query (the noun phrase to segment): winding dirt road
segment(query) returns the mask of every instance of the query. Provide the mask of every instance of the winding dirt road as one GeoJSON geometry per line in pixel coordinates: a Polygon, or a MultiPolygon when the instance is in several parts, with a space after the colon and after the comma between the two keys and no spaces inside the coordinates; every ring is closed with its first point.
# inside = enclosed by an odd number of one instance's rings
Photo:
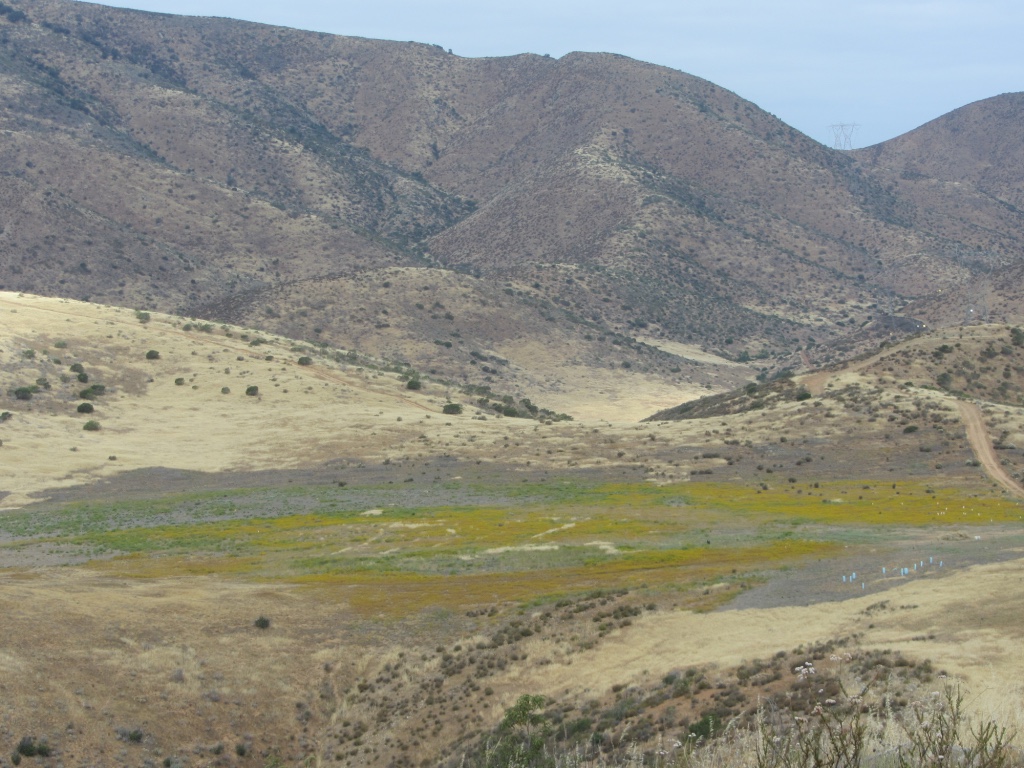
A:
{"type": "Polygon", "coordinates": [[[957,404],[965,425],[968,440],[976,457],[990,477],[1011,493],[1020,497],[1024,497],[1024,488],[1008,475],[1000,463],[993,448],[984,424],[983,416],[977,405],[959,400],[957,404]]]}

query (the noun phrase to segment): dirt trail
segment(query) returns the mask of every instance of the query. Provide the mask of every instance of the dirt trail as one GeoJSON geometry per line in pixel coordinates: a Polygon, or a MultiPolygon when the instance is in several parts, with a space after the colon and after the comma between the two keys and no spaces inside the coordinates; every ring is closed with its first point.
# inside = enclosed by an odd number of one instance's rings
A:
{"type": "Polygon", "coordinates": [[[1011,493],[1020,497],[1024,497],[1024,488],[1010,477],[1001,466],[993,448],[984,424],[983,416],[977,405],[959,400],[957,404],[965,425],[968,440],[977,459],[983,466],[990,477],[1011,493]]]}

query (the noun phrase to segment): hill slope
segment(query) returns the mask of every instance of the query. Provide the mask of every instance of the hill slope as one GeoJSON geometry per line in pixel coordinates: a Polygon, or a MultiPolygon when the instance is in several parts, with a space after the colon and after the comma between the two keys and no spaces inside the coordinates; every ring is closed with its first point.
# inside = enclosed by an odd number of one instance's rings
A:
{"type": "MultiPolygon", "coordinates": [[[[462,59],[435,46],[346,38],[226,20],[174,17],[58,0],[24,0],[0,17],[0,120],[7,139],[1,149],[0,287],[168,310],[284,330],[281,306],[316,314],[304,287],[395,266],[453,270],[478,279],[477,297],[493,285],[533,298],[532,311],[567,334],[642,336],[707,346],[723,355],[784,365],[826,361],[893,331],[880,317],[900,310],[907,300],[970,293],[970,277],[992,271],[987,262],[962,254],[998,253],[1005,262],[1019,262],[1024,225],[1011,180],[1020,176],[1021,140],[1013,125],[1016,96],[1000,97],[871,150],[843,154],[817,144],[736,95],[690,75],[608,54],[462,59]],[[954,180],[939,166],[952,141],[959,144],[954,180]],[[998,157],[1002,171],[984,171],[998,157]]],[[[352,323],[321,311],[316,339],[352,347],[352,323]]],[[[494,347],[505,335],[500,321],[476,324],[477,347],[494,347]]],[[[414,353],[429,359],[434,339],[420,334],[414,353]]],[[[1020,307],[1011,299],[992,306],[1013,321],[1020,307]]],[[[515,381],[519,393],[537,394],[528,380],[515,381]]],[[[387,303],[389,315],[407,315],[409,307],[387,303]]]]}

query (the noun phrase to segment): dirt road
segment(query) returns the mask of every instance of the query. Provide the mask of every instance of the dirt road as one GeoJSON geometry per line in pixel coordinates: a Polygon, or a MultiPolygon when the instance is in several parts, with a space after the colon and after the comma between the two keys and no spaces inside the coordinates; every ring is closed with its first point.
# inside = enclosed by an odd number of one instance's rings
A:
{"type": "Polygon", "coordinates": [[[983,466],[990,477],[1011,493],[1020,497],[1024,497],[1024,488],[1010,477],[1001,466],[993,448],[984,424],[982,413],[975,404],[962,401],[958,401],[957,405],[965,425],[968,440],[977,459],[983,466]]]}

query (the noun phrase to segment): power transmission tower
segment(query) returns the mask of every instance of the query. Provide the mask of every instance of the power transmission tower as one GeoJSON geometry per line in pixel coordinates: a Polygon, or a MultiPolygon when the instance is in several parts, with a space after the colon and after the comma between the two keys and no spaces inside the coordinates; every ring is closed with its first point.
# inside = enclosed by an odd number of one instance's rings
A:
{"type": "Polygon", "coordinates": [[[833,148],[839,150],[851,150],[853,147],[853,136],[855,132],[860,126],[855,123],[840,123],[829,126],[833,130],[834,140],[833,148]]]}

